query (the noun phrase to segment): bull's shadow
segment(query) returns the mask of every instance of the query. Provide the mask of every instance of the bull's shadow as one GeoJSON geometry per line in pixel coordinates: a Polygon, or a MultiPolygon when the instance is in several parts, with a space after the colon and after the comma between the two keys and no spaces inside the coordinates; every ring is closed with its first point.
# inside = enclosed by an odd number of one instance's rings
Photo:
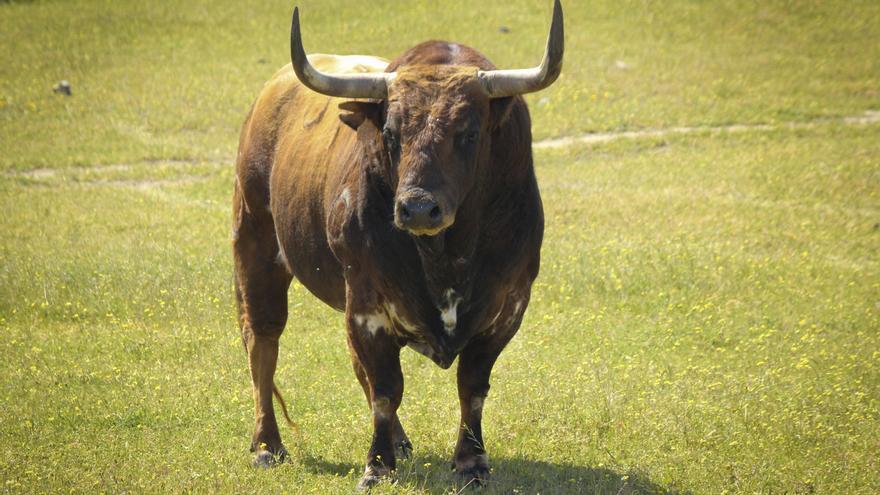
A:
{"type": "MultiPolygon", "coordinates": [[[[636,473],[623,473],[604,468],[579,466],[565,463],[554,463],[521,458],[493,457],[492,462],[492,478],[483,489],[475,490],[466,489],[461,493],[500,494],[514,493],[529,494],[537,493],[546,494],[642,495],[686,495],[690,493],[676,488],[661,486],[636,473]]],[[[431,494],[444,495],[458,492],[464,487],[458,486],[450,470],[450,460],[431,453],[427,453],[398,463],[397,483],[402,486],[423,490],[431,494]]],[[[351,475],[355,472],[358,476],[364,467],[359,464],[333,462],[311,456],[304,456],[293,462],[301,462],[307,470],[320,474],[351,475]]],[[[352,487],[356,482],[356,478],[352,478],[352,487]]]]}

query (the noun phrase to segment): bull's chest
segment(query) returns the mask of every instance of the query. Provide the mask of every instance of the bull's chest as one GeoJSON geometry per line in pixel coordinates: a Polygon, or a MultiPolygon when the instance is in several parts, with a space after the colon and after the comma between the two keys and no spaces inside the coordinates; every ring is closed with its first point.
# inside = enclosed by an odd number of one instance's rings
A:
{"type": "Polygon", "coordinates": [[[366,336],[368,344],[371,337],[388,336],[428,357],[443,368],[449,367],[462,349],[477,335],[497,331],[501,324],[512,320],[507,314],[512,310],[510,280],[489,276],[480,268],[488,266],[486,258],[476,245],[477,236],[467,236],[467,241],[454,244],[439,237],[433,239],[415,238],[392,227],[387,220],[388,211],[362,205],[358,215],[352,215],[351,210],[339,209],[340,217],[330,217],[329,238],[335,254],[345,268],[346,302],[349,330],[366,336]]]}
{"type": "Polygon", "coordinates": [[[349,313],[353,331],[363,332],[371,337],[390,336],[398,340],[399,344],[407,346],[431,359],[445,369],[452,363],[464,343],[475,334],[476,326],[472,316],[475,309],[455,288],[446,288],[439,297],[425,297],[393,289],[372,294],[358,294],[358,287],[350,287],[349,313]]]}
{"type": "Polygon", "coordinates": [[[357,288],[350,286],[350,331],[361,332],[371,338],[379,336],[390,336],[397,339],[400,345],[406,346],[427,357],[444,369],[449,367],[464,347],[476,337],[509,331],[522,315],[527,301],[519,291],[499,290],[493,292],[493,298],[467,297],[454,287],[445,288],[437,297],[419,298],[393,290],[364,297],[357,293],[357,288]],[[359,304],[366,299],[373,303],[368,305],[359,304]]]}

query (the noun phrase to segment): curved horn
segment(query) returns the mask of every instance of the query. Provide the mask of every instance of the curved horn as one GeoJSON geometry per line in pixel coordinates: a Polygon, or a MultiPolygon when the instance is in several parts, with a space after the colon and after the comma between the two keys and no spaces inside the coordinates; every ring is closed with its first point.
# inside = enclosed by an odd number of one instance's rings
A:
{"type": "Polygon", "coordinates": [[[564,48],[563,12],[559,0],[555,0],[551,26],[544,55],[540,65],[532,68],[520,69],[479,71],[478,76],[487,94],[492,98],[506,97],[538,91],[547,87],[555,81],[561,72],[564,48]]]}
{"type": "Polygon", "coordinates": [[[320,72],[311,65],[305,53],[302,43],[298,9],[296,6],[293,13],[290,38],[292,66],[299,80],[307,87],[319,93],[335,97],[383,99],[387,97],[387,84],[394,77],[394,73],[329,74],[320,72]]]}

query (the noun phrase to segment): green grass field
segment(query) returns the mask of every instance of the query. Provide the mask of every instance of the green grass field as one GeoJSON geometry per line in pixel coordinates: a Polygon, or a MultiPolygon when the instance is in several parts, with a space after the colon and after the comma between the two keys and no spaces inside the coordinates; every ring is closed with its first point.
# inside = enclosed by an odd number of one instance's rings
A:
{"type": "MultiPolygon", "coordinates": [[[[873,1],[565,1],[567,38],[564,74],[554,87],[529,97],[536,139],[678,127],[753,125],[735,132],[701,130],[535,149],[547,220],[542,269],[523,328],[497,364],[483,425],[494,471],[486,493],[689,494],[875,494],[880,488],[880,121],[847,119],[880,110],[880,3],[873,1]]],[[[0,492],[226,492],[349,493],[355,488],[370,439],[369,413],[349,363],[341,317],[294,284],[277,379],[302,433],[282,430],[293,461],[272,470],[252,470],[248,448],[253,421],[250,382],[232,306],[229,210],[238,128],[263,82],[288,59],[289,2],[223,2],[0,2],[0,231],[0,492]],[[52,85],[69,79],[74,96],[53,94],[52,85]]],[[[448,38],[477,47],[502,67],[534,65],[541,54],[552,2],[515,0],[474,3],[377,1],[305,0],[300,4],[307,51],[370,54],[390,57],[426,38],[448,38]]],[[[415,446],[414,459],[400,463],[397,483],[381,485],[375,493],[457,493],[449,467],[458,422],[455,377],[412,352],[403,353],[407,389],[400,415],[415,446]]]]}

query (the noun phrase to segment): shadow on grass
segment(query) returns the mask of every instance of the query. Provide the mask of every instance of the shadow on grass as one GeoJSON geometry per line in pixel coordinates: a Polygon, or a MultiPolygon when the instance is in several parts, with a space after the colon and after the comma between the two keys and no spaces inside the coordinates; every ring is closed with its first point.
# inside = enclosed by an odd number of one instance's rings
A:
{"type": "MultiPolygon", "coordinates": [[[[492,494],[496,493],[549,494],[642,495],[686,495],[691,492],[658,485],[644,476],[634,472],[624,473],[605,468],[580,466],[564,463],[556,463],[520,458],[501,458],[491,459],[492,471],[490,480],[484,488],[479,490],[466,489],[462,493],[492,494]]],[[[451,472],[449,460],[433,454],[417,455],[411,460],[398,462],[397,486],[439,495],[458,493],[463,487],[458,484],[451,472]]],[[[353,486],[363,469],[362,465],[350,463],[337,463],[310,456],[299,459],[305,469],[316,474],[326,474],[351,477],[353,486]]]]}

